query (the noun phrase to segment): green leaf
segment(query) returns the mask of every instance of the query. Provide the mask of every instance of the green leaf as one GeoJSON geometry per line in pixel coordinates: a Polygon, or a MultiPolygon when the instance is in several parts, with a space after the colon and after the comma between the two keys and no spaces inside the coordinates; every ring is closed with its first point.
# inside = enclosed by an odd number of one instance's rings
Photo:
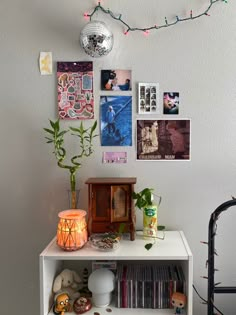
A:
{"type": "Polygon", "coordinates": [[[154,189],[150,188],[146,188],[144,189],[138,193],[135,193],[135,191],[132,195],[133,199],[137,200],[136,201],[135,206],[136,206],[141,209],[142,208],[153,204],[152,201],[152,193],[154,189]]]}
{"type": "Polygon", "coordinates": [[[49,133],[54,135],[54,131],[50,129],[46,128],[43,128],[45,131],[49,133]]]}
{"type": "Polygon", "coordinates": [[[125,225],[125,223],[120,223],[118,231],[118,233],[124,233],[125,225]]]}
{"type": "Polygon", "coordinates": [[[55,131],[59,131],[60,127],[60,125],[59,118],[54,124],[54,129],[55,131]]]}
{"type": "Polygon", "coordinates": [[[148,251],[149,250],[152,248],[153,244],[151,243],[149,243],[145,245],[145,247],[148,251]]]}
{"type": "Polygon", "coordinates": [[[82,121],[81,120],[80,128],[79,129],[81,134],[83,134],[85,131],[82,121]]]}
{"type": "Polygon", "coordinates": [[[97,120],[96,120],[91,128],[91,136],[95,130],[97,126],[97,120]]]}
{"type": "Polygon", "coordinates": [[[64,130],[60,132],[60,134],[59,132],[57,136],[60,137],[64,136],[64,133],[65,135],[68,131],[69,130],[64,130]]]}
{"type": "Polygon", "coordinates": [[[50,122],[51,127],[54,129],[55,129],[55,123],[51,120],[49,120],[50,122]]]}
{"type": "Polygon", "coordinates": [[[81,131],[77,128],[73,127],[69,127],[71,131],[77,132],[81,131]]]}

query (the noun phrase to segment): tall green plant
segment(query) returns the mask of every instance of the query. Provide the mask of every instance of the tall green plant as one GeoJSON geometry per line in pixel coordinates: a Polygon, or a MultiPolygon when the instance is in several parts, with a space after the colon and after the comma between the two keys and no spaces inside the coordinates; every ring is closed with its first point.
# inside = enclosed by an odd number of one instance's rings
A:
{"type": "Polygon", "coordinates": [[[47,143],[51,144],[55,147],[53,152],[57,160],[57,163],[60,168],[67,169],[70,173],[70,186],[72,194],[72,208],[76,208],[76,173],[82,165],[80,161],[83,157],[88,157],[94,152],[93,147],[93,139],[97,136],[95,132],[97,125],[97,120],[90,128],[84,128],[83,122],[81,122],[79,128],[71,127],[66,130],[61,130],[60,123],[59,119],[55,121],[49,120],[51,128],[43,128],[46,134],[47,143]],[[72,135],[78,137],[79,143],[78,149],[79,153],[71,157],[70,164],[65,164],[65,160],[67,156],[66,148],[65,150],[64,145],[65,140],[64,137],[70,130],[72,135]]]}

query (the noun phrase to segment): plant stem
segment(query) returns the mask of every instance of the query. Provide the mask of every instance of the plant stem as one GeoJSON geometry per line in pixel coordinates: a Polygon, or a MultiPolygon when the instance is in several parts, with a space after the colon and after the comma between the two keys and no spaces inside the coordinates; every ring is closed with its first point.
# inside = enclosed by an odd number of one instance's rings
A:
{"type": "Polygon", "coordinates": [[[76,209],[76,189],[75,191],[76,183],[76,179],[75,175],[76,171],[75,169],[70,169],[70,179],[71,195],[71,207],[72,209],[76,209]]]}
{"type": "Polygon", "coordinates": [[[76,191],[71,191],[71,207],[72,209],[76,209],[77,205],[76,204],[77,196],[76,195],[76,191]]]}
{"type": "Polygon", "coordinates": [[[75,176],[76,170],[72,169],[70,169],[70,183],[71,191],[75,191],[76,184],[76,180],[75,176]]]}

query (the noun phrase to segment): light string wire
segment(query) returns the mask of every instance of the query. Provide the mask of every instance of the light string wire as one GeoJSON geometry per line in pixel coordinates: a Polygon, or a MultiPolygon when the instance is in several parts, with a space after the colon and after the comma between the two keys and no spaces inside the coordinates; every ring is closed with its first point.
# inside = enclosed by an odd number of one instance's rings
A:
{"type": "MultiPolygon", "coordinates": [[[[194,290],[198,296],[203,302],[204,304],[208,304],[208,301],[201,296],[198,291],[194,285],[194,283],[192,286],[194,290]]],[[[221,314],[219,315],[225,315],[213,304],[214,309],[219,313],[215,315],[221,314]]]]}
{"type": "MultiPolygon", "coordinates": [[[[192,286],[194,290],[198,296],[203,302],[203,304],[209,305],[209,301],[208,301],[201,296],[196,288],[194,284],[192,286]]],[[[218,313],[215,313],[215,315],[224,315],[220,309],[215,305],[213,300],[211,300],[211,303],[213,307],[218,313]]],[[[211,238],[212,240],[215,236],[217,231],[217,223],[215,223],[215,231],[214,229],[212,236],[211,234],[211,238]]],[[[201,243],[207,245],[209,248],[209,243],[205,241],[201,241],[201,243]]],[[[216,249],[214,247],[214,255],[216,255],[218,256],[216,249]]],[[[216,222],[219,218],[219,214],[216,218],[214,215],[214,220],[216,220],[216,222]]],[[[208,277],[206,276],[202,276],[203,279],[208,279],[208,277]]],[[[208,266],[208,259],[206,262],[206,269],[208,266]]],[[[221,283],[221,282],[213,284],[215,285],[215,286],[221,283]]],[[[214,272],[218,271],[218,269],[214,269],[214,272]]]]}
{"type": "Polygon", "coordinates": [[[94,14],[99,10],[108,15],[115,20],[117,20],[121,23],[126,27],[126,31],[123,33],[126,35],[130,32],[137,31],[141,31],[147,34],[152,30],[157,30],[175,25],[180,22],[183,22],[196,19],[201,17],[204,16],[210,16],[209,12],[214,4],[215,4],[220,1],[225,2],[223,3],[228,3],[228,0],[210,0],[209,6],[208,6],[206,10],[201,13],[197,15],[193,15],[193,10],[190,10],[190,14],[188,17],[182,18],[176,15],[176,20],[170,23],[168,21],[166,17],[165,18],[165,23],[161,25],[156,24],[152,26],[144,28],[134,27],[132,27],[122,19],[122,14],[119,14],[115,15],[110,9],[106,9],[102,6],[100,2],[98,2],[98,4],[90,14],[88,13],[84,13],[84,17],[90,19],[90,22],[91,21],[94,14]]]}

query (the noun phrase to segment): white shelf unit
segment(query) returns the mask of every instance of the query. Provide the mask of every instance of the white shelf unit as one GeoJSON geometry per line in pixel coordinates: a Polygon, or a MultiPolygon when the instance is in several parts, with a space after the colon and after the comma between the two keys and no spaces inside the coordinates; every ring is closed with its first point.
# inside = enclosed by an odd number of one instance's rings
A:
{"type": "MultiPolygon", "coordinates": [[[[52,287],[54,278],[59,272],[65,268],[70,268],[76,270],[81,275],[84,267],[90,268],[92,261],[99,260],[106,260],[132,262],[153,263],[157,264],[170,263],[178,264],[182,266],[185,276],[187,291],[187,306],[185,312],[186,315],[192,315],[192,298],[193,268],[193,257],[183,232],[181,231],[166,231],[164,240],[158,239],[150,250],[146,250],[144,246],[151,241],[143,240],[142,236],[137,235],[135,241],[126,240],[122,240],[119,248],[115,251],[109,252],[98,251],[92,248],[88,243],[80,250],[72,252],[67,252],[60,249],[56,243],[56,237],[52,240],[40,255],[40,315],[53,315],[52,308],[53,300],[52,287]]],[[[123,315],[144,314],[144,309],[118,308],[111,306],[113,315],[123,315]]],[[[173,314],[173,309],[145,309],[146,315],[168,315],[173,314]]],[[[91,315],[97,312],[102,315],[107,313],[106,309],[92,307],[94,308],[85,314],[91,315]]],[[[71,314],[75,315],[75,313],[66,313],[71,314]]]]}

